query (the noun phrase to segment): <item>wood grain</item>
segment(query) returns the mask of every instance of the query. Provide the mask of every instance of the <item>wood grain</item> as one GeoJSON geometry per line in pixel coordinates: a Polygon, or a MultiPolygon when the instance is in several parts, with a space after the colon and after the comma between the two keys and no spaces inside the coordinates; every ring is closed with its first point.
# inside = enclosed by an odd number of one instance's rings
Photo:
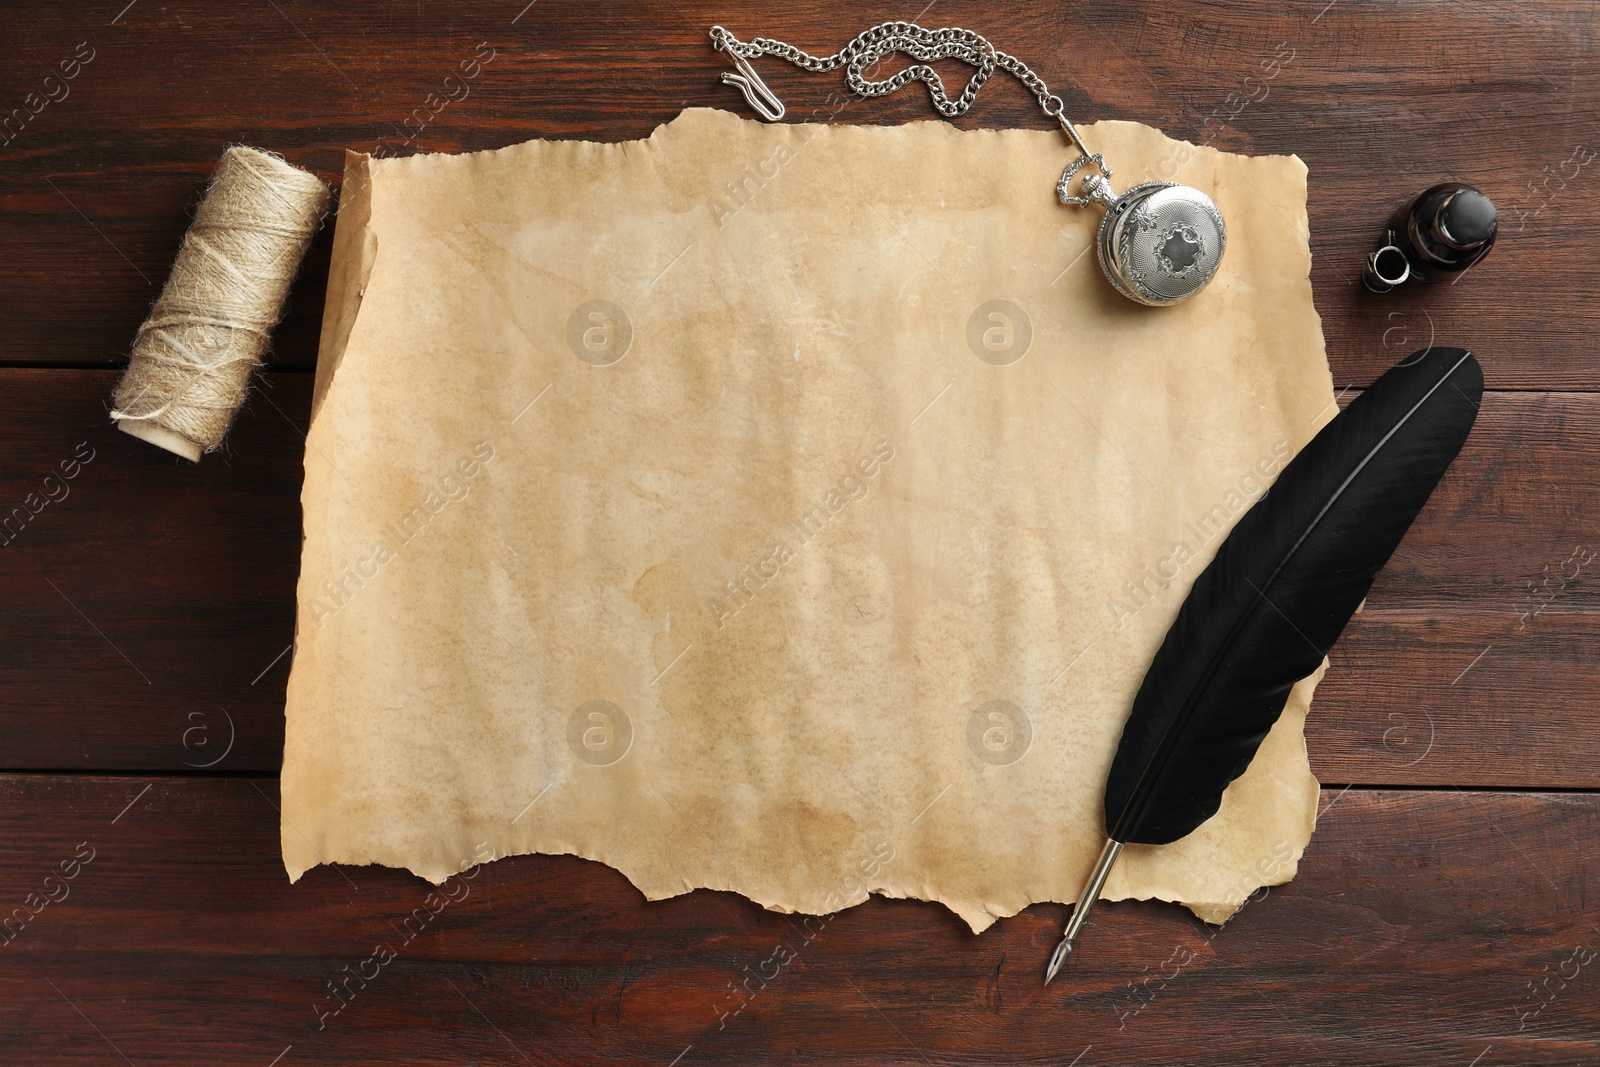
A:
{"type": "Polygon", "coordinates": [[[1062,977],[1046,989],[1039,976],[1066,909],[1040,904],[976,937],[937,904],[876,899],[824,922],[769,913],[734,895],[703,891],[649,904],[610,868],[569,857],[507,858],[444,884],[434,905],[419,878],[383,868],[318,868],[291,888],[279,863],[274,781],[81,778],[0,777],[0,904],[17,908],[74,854],[94,858],[51,886],[61,901],[44,905],[0,945],[0,1041],[30,1065],[116,1062],[111,1044],[133,1063],[253,1064],[319,1063],[852,1064],[1060,1063],[1130,1063],[1472,1063],[1550,1064],[1593,1063],[1600,1050],[1600,959],[1584,963],[1583,949],[1600,944],[1600,906],[1586,890],[1600,874],[1600,853],[1570,843],[1600,835],[1600,800],[1593,796],[1356,790],[1325,794],[1320,828],[1294,882],[1264,893],[1221,930],[1205,927],[1173,905],[1103,905],[1062,977]],[[324,983],[364,972],[337,1001],[324,983]],[[780,943],[795,955],[783,967],[771,962],[780,943]],[[383,944],[397,958],[363,966],[383,944]]]}
{"type": "Polygon", "coordinates": [[[224,450],[195,465],[113,429],[106,413],[116,374],[96,371],[0,369],[0,512],[0,635],[0,757],[11,768],[250,769],[275,773],[282,757],[284,689],[294,628],[294,589],[299,564],[302,430],[309,413],[310,377],[302,374],[262,375],[224,450]],[[62,480],[60,464],[76,455],[92,456],[71,480],[62,480]]]}

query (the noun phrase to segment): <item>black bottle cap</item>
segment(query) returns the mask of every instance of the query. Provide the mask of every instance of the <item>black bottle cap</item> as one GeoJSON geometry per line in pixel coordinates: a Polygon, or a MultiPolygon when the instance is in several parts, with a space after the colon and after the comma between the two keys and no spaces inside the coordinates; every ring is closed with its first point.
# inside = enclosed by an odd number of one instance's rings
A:
{"type": "Polygon", "coordinates": [[[1485,243],[1496,233],[1497,209],[1488,197],[1474,189],[1462,189],[1454,194],[1441,206],[1436,221],[1435,229],[1441,239],[1456,249],[1473,249],[1485,243]]]}

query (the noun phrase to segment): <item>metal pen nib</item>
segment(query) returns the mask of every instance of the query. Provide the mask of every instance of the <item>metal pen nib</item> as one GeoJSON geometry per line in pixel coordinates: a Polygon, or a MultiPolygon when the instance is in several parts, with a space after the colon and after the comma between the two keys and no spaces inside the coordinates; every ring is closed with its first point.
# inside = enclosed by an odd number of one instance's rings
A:
{"type": "Polygon", "coordinates": [[[1073,941],[1086,923],[1090,912],[1123,847],[1123,842],[1108,839],[1096,864],[1079,896],[1073,912],[1065,927],[1062,941],[1053,952],[1045,971],[1044,981],[1047,985],[1058,973],[1072,952],[1073,941]]]}

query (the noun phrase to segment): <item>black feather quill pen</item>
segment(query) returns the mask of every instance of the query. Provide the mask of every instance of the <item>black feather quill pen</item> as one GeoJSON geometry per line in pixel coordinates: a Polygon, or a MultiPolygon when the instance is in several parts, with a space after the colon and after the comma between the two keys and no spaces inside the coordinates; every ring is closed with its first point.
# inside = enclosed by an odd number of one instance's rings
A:
{"type": "Polygon", "coordinates": [[[1227,785],[1244,772],[1284,707],[1291,688],[1319,666],[1461,447],[1474,422],[1482,394],[1482,371],[1471,355],[1462,349],[1429,348],[1400,362],[1326,425],[1284,469],[1270,490],[1240,519],[1196,581],[1144,678],[1121,737],[1104,792],[1108,841],[1045,972],[1046,983],[1059,971],[1124,843],[1166,844],[1185,836],[1217,812],[1227,785]]]}

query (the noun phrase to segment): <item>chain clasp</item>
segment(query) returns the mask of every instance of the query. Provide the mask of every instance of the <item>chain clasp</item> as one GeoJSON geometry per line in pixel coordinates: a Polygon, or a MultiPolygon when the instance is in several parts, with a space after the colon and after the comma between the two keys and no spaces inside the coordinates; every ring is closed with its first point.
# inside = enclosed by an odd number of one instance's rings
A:
{"type": "Polygon", "coordinates": [[[786,115],[786,108],[782,102],[765,83],[747,59],[733,50],[724,39],[726,31],[719,35],[720,27],[714,27],[711,35],[714,48],[728,52],[738,72],[724,71],[721,75],[722,82],[739,88],[747,102],[767,122],[778,122],[786,115]]]}

